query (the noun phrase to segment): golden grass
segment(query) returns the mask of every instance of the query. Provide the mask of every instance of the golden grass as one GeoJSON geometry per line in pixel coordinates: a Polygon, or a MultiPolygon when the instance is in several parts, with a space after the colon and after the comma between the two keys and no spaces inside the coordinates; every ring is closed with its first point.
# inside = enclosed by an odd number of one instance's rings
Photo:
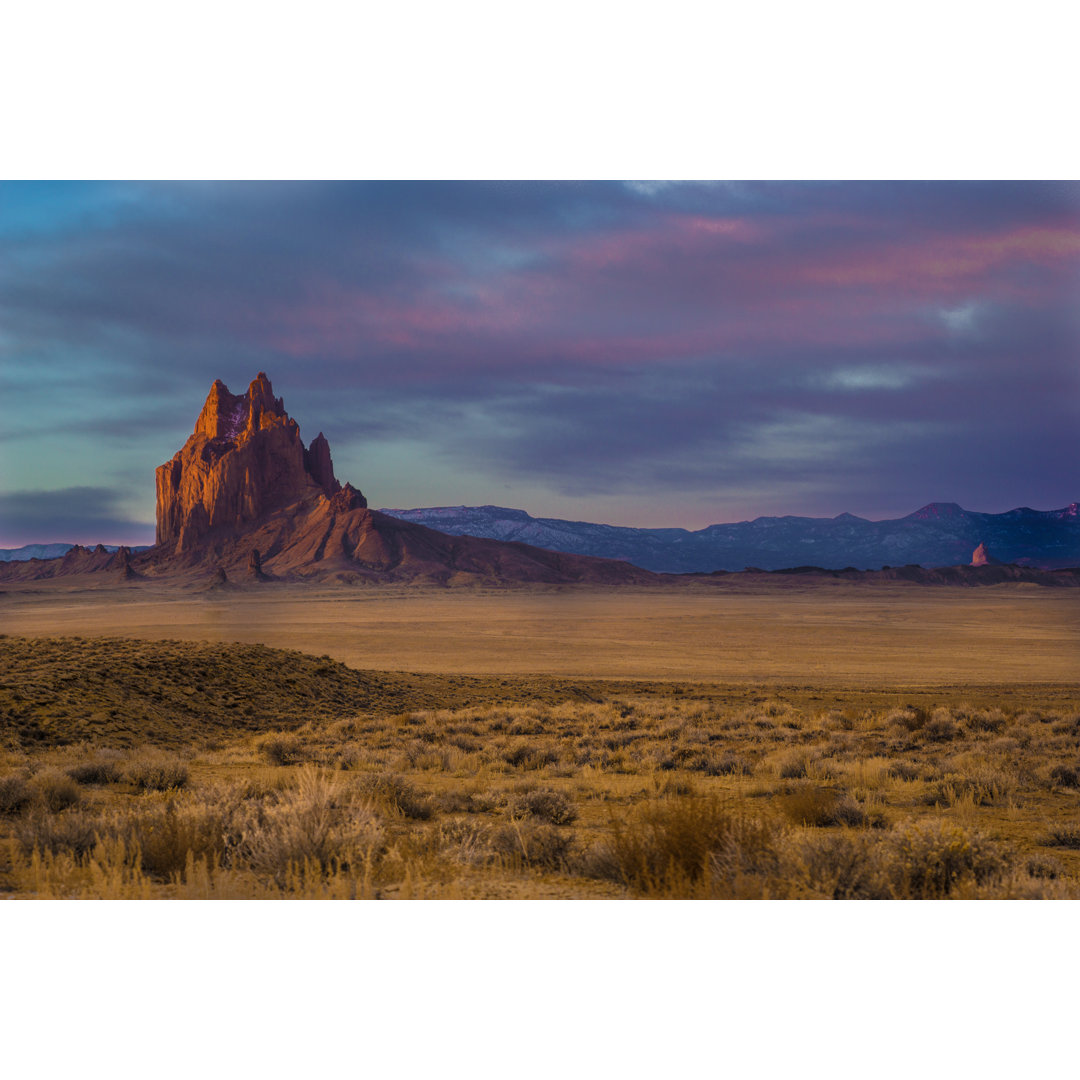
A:
{"type": "Polygon", "coordinates": [[[75,702],[100,688],[101,641],[16,640],[0,638],[0,680],[21,713],[8,715],[0,758],[0,893],[44,897],[474,897],[897,898],[1080,897],[1080,692],[1063,687],[886,692],[805,686],[767,691],[721,684],[577,682],[568,696],[559,680],[395,678],[266,648],[128,642],[110,654],[116,714],[100,724],[101,741],[87,740],[75,702]],[[208,693],[246,663],[252,685],[273,675],[281,699],[256,722],[208,693]],[[52,703],[32,727],[18,721],[31,705],[37,679],[52,703]],[[402,707],[411,684],[437,707],[402,707]],[[208,716],[192,715],[185,705],[201,685],[208,716]],[[161,699],[149,717],[142,711],[158,679],[161,699]],[[141,694],[137,677],[156,664],[141,694]]]}

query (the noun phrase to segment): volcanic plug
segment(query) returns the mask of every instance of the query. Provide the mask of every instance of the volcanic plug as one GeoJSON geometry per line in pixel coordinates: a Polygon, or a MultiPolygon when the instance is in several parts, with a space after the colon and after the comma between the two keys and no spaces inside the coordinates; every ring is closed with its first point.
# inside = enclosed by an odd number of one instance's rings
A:
{"type": "MultiPolygon", "coordinates": [[[[274,511],[319,495],[334,496],[341,488],[334,475],[329,446],[321,431],[309,448],[304,448],[297,423],[286,414],[282,400],[274,396],[269,378],[261,371],[243,395],[233,395],[219,379],[212,386],[192,434],[180,451],[156,471],[157,515],[156,543],[163,553],[182,553],[197,550],[214,534],[241,532],[274,511]]],[[[353,506],[366,506],[366,501],[357,491],[353,506]]]]}

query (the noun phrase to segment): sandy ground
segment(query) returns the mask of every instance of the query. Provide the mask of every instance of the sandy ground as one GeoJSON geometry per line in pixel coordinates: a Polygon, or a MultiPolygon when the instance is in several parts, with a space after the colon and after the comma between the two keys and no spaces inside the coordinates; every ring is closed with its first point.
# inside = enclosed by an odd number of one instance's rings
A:
{"type": "Polygon", "coordinates": [[[143,583],[103,587],[41,582],[6,586],[0,597],[0,631],[11,634],[109,636],[252,642],[330,656],[358,668],[440,673],[521,674],[862,686],[908,686],[1075,682],[1080,674],[1080,591],[1010,584],[975,589],[897,585],[858,586],[833,582],[789,588],[784,582],[763,588],[699,585],[664,588],[564,589],[497,591],[268,585],[241,592],[199,593],[143,583]]]}

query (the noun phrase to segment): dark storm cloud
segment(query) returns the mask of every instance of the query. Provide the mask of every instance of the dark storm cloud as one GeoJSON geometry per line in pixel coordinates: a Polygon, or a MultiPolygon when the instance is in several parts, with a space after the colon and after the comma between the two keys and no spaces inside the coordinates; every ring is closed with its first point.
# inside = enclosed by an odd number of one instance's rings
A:
{"type": "Polygon", "coordinates": [[[0,495],[0,547],[16,547],[31,543],[65,542],[72,543],[123,542],[129,537],[131,543],[153,543],[154,527],[130,519],[122,510],[120,493],[106,488],[90,487],[73,487],[54,491],[18,491],[0,495]]]}
{"type": "MultiPolygon", "coordinates": [[[[22,370],[80,387],[86,406],[66,421],[73,436],[128,438],[151,465],[167,459],[185,436],[214,377],[241,391],[258,369],[267,370],[309,439],[321,426],[337,449],[408,439],[473,471],[534,481],[555,491],[624,492],[628,521],[656,487],[723,498],[725,490],[746,504],[798,486],[801,512],[869,509],[858,493],[876,490],[875,510],[918,489],[961,500],[1070,502],[1077,449],[1077,295],[1080,260],[1080,185],[1027,183],[443,184],[228,184],[86,185],[0,200],[0,346],[22,370]]],[[[49,404],[22,384],[21,430],[46,433],[55,422],[49,404]]]]}

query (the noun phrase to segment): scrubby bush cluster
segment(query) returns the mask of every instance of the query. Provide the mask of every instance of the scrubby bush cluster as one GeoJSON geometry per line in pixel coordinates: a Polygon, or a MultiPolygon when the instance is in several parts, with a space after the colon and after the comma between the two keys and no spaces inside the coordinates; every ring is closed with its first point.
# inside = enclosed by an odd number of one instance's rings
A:
{"type": "Polygon", "coordinates": [[[832,701],[812,710],[779,697],[726,706],[714,697],[652,693],[587,703],[496,705],[359,716],[258,735],[244,733],[179,753],[149,746],[125,750],[79,745],[0,757],[0,841],[8,845],[7,871],[0,869],[0,891],[45,896],[362,896],[553,895],[730,898],[925,899],[1080,895],[1080,824],[1074,806],[1080,755],[1080,717],[1070,709],[932,703],[870,706],[832,701]]]}
{"type": "Polygon", "coordinates": [[[587,872],[617,880],[641,896],[717,898],[941,899],[974,895],[981,889],[995,895],[1039,894],[1035,879],[1056,877],[1044,861],[1020,865],[1014,854],[979,831],[943,821],[907,823],[880,834],[850,829],[829,833],[796,831],[777,821],[748,815],[743,808],[715,799],[684,799],[645,808],[613,830],[613,836],[589,853],[587,872]]]}

